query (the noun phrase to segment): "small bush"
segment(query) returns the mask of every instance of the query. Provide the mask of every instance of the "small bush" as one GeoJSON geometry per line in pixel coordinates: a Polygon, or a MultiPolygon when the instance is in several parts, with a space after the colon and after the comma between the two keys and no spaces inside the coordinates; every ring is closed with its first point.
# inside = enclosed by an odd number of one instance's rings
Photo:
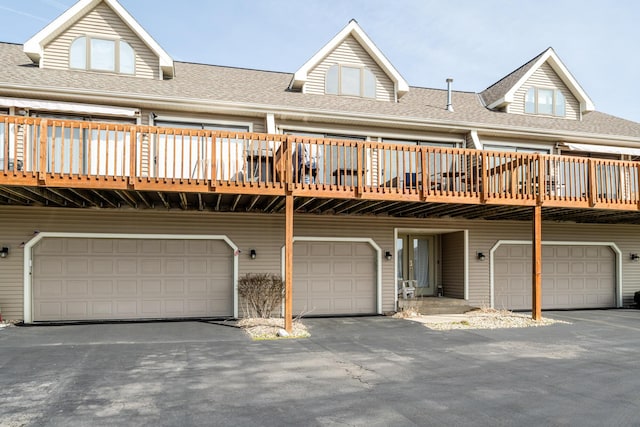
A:
{"type": "Polygon", "coordinates": [[[244,300],[245,314],[248,317],[270,318],[274,309],[281,303],[284,288],[284,284],[282,279],[279,275],[263,273],[249,273],[239,278],[238,283],[238,292],[240,297],[244,300]]]}

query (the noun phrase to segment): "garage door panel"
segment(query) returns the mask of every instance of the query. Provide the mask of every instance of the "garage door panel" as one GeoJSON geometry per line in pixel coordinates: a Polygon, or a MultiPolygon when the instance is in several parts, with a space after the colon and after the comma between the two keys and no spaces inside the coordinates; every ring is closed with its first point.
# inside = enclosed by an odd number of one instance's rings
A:
{"type": "Polygon", "coordinates": [[[185,285],[183,279],[166,279],[164,283],[165,294],[168,295],[173,294],[177,294],[182,295],[185,291],[185,285]]]}
{"type": "Polygon", "coordinates": [[[121,280],[116,281],[116,287],[118,295],[127,296],[137,295],[138,291],[138,280],[121,280]]]}
{"type": "Polygon", "coordinates": [[[135,260],[127,259],[117,259],[115,264],[116,268],[115,273],[119,275],[126,274],[137,274],[138,270],[138,264],[135,260]]]}
{"type": "MultiPolygon", "coordinates": [[[[605,246],[597,246],[543,245],[542,298],[542,309],[567,308],[594,308],[615,306],[615,257],[611,249],[605,246]]],[[[494,302],[497,308],[522,309],[531,309],[531,256],[530,245],[503,245],[495,251],[494,290],[494,302]]]]}
{"type": "Polygon", "coordinates": [[[203,240],[194,245],[188,240],[102,239],[70,238],[44,238],[34,249],[34,277],[33,284],[35,321],[62,320],[156,318],[207,316],[229,316],[233,314],[233,252],[225,242],[203,240]],[[89,248],[83,254],[66,252],[68,248],[89,248]],[[62,248],[62,252],[52,253],[52,249],[62,248]],[[127,254],[121,253],[120,249],[126,250],[127,254]]]}
{"type": "Polygon", "coordinates": [[[350,257],[354,255],[354,248],[352,244],[335,244],[333,247],[333,255],[339,257],[350,257]]]}
{"type": "Polygon", "coordinates": [[[111,316],[113,312],[113,303],[109,302],[93,302],[91,305],[91,311],[94,316],[98,317],[111,316]]]}
{"type": "Polygon", "coordinates": [[[333,292],[338,293],[350,294],[349,295],[350,299],[352,295],[351,295],[354,291],[353,282],[350,280],[346,280],[342,279],[344,280],[334,280],[333,283],[334,284],[333,288],[333,292]]]}
{"type": "MultiPolygon", "coordinates": [[[[315,261],[311,260],[310,263],[309,273],[313,275],[325,275],[325,276],[329,273],[333,272],[333,266],[328,262],[315,261]]],[[[294,275],[295,273],[295,266],[294,268],[294,275]]]]}
{"type": "MultiPolygon", "coordinates": [[[[64,252],[72,254],[85,254],[89,252],[89,241],[84,239],[79,239],[77,240],[66,240],[64,247],[64,252]]],[[[91,248],[94,250],[96,248],[91,248]]]]}
{"type": "Polygon", "coordinates": [[[115,304],[115,309],[114,316],[116,317],[125,318],[134,317],[138,314],[139,310],[139,303],[135,301],[115,301],[114,306],[115,304]]]}
{"type": "Polygon", "coordinates": [[[88,303],[84,301],[69,301],[65,304],[66,306],[66,313],[68,316],[72,316],[76,318],[87,318],[89,313],[88,310],[88,303]]]}
{"type": "Polygon", "coordinates": [[[116,240],[114,245],[117,253],[120,254],[133,254],[138,253],[138,249],[139,245],[137,241],[133,239],[122,239],[120,240],[116,240]]]}
{"type": "Polygon", "coordinates": [[[294,268],[293,309],[296,314],[302,313],[315,315],[332,314],[367,314],[376,312],[376,272],[375,251],[368,243],[340,242],[299,242],[294,243],[294,268]]]}
{"type": "Polygon", "coordinates": [[[348,275],[352,273],[353,263],[340,261],[341,262],[335,262],[333,265],[333,274],[346,274],[348,275]]]}
{"type": "MultiPolygon", "coordinates": [[[[111,296],[114,291],[113,282],[110,280],[93,280],[90,282],[86,282],[88,287],[91,291],[91,295],[96,296],[111,296]]],[[[81,295],[69,290],[68,289],[68,293],[75,295],[81,295]]]]}
{"type": "Polygon", "coordinates": [[[79,248],[84,246],[84,253],[88,252],[88,246],[90,245],[92,253],[97,254],[111,254],[115,253],[114,248],[114,241],[107,239],[95,239],[90,241],[83,239],[78,239],[76,240],[69,240],[67,246],[69,249],[73,245],[79,248]]]}
{"type": "Polygon", "coordinates": [[[168,314],[178,315],[184,312],[185,312],[185,305],[183,300],[164,300],[164,311],[168,314]]]}

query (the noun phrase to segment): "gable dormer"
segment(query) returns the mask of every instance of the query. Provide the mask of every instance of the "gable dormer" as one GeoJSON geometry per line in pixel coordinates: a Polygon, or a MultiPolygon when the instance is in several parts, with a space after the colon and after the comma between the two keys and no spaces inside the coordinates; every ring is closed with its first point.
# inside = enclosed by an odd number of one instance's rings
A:
{"type": "Polygon", "coordinates": [[[348,25],[298,70],[291,81],[290,88],[304,93],[359,97],[387,101],[396,101],[409,91],[409,85],[366,34],[355,20],[351,20],[348,25]]]}
{"type": "Polygon", "coordinates": [[[548,49],[482,92],[482,96],[489,109],[500,110],[508,113],[533,115],[580,120],[583,114],[594,110],[595,108],[591,100],[574,78],[552,48],[548,49]]]}
{"type": "Polygon", "coordinates": [[[81,0],[39,32],[24,44],[24,51],[40,68],[67,69],[128,75],[144,78],[163,79],[172,78],[174,74],[174,66],[171,58],[116,0],[81,0]]]}

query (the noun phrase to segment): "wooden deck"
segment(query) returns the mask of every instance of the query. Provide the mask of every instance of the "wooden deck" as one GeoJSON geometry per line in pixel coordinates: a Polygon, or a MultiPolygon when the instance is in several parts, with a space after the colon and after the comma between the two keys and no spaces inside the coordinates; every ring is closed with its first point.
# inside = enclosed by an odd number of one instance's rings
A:
{"type": "MultiPolygon", "coordinates": [[[[0,116],[0,204],[118,207],[124,205],[139,207],[219,208],[282,212],[287,194],[295,197],[295,211],[318,211],[329,209],[336,214],[379,213],[415,216],[438,214],[439,210],[481,217],[517,214],[519,208],[541,206],[547,212],[575,213],[590,218],[608,217],[637,219],[640,208],[639,163],[564,156],[484,151],[281,135],[167,128],[5,116],[0,116]]],[[[526,218],[530,220],[530,209],[526,209],[526,218]]]]}

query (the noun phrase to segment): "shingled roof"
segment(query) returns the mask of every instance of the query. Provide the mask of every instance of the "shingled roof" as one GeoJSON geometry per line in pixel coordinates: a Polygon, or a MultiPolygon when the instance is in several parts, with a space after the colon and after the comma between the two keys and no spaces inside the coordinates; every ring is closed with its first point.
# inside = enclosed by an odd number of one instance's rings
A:
{"type": "Polygon", "coordinates": [[[486,105],[490,105],[506,95],[507,92],[524,76],[544,53],[543,51],[541,53],[517,69],[507,75],[480,93],[482,99],[486,105]]]}
{"type": "Polygon", "coordinates": [[[176,74],[172,80],[154,80],[114,74],[37,68],[24,53],[21,45],[0,43],[0,95],[10,96],[37,97],[44,93],[53,98],[87,102],[88,97],[107,99],[111,105],[138,107],[161,103],[173,103],[212,109],[229,108],[240,114],[259,111],[287,114],[327,115],[334,118],[347,117],[352,120],[360,120],[440,126],[449,128],[468,129],[507,130],[539,133],[561,137],[610,138],[640,144],[640,124],[595,111],[585,115],[582,121],[518,114],[509,114],[488,110],[480,100],[480,93],[453,91],[454,113],[446,110],[446,90],[414,87],[396,103],[340,96],[305,94],[287,90],[293,74],[179,62],[175,62],[176,74]]]}

